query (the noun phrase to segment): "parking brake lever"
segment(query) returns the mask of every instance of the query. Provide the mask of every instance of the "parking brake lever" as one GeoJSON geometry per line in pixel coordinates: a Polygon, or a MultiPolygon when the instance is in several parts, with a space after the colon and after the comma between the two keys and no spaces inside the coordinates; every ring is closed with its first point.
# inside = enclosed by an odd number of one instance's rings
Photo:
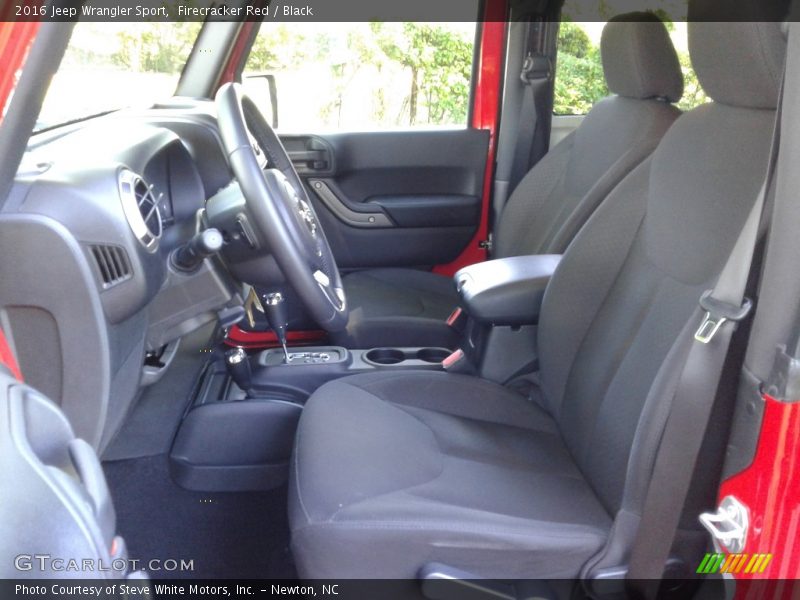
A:
{"type": "Polygon", "coordinates": [[[288,320],[284,303],[284,298],[280,292],[265,294],[263,305],[266,317],[271,328],[275,333],[283,349],[285,362],[286,364],[290,364],[290,359],[287,346],[287,335],[288,320]]]}

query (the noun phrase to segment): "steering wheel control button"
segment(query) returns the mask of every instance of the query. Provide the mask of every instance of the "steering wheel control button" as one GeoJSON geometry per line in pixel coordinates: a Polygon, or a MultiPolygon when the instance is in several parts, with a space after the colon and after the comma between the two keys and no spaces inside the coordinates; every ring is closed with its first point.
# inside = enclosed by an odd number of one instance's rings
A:
{"type": "Polygon", "coordinates": [[[330,279],[326,274],[319,270],[316,270],[313,275],[315,280],[321,285],[325,287],[330,287],[330,279]]]}

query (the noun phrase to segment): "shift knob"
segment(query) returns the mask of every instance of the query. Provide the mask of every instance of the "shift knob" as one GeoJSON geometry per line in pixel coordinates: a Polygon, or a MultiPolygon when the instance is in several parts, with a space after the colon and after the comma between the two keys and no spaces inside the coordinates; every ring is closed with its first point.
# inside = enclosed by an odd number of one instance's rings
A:
{"type": "Polygon", "coordinates": [[[279,292],[265,294],[263,305],[266,317],[272,330],[274,331],[283,348],[285,360],[288,365],[289,357],[286,342],[286,333],[288,325],[288,320],[283,295],[279,292]]]}
{"type": "Polygon", "coordinates": [[[223,238],[221,233],[215,228],[209,228],[197,233],[185,244],[177,249],[172,255],[172,262],[173,266],[182,271],[192,271],[199,267],[205,258],[219,252],[223,244],[223,238]]]}

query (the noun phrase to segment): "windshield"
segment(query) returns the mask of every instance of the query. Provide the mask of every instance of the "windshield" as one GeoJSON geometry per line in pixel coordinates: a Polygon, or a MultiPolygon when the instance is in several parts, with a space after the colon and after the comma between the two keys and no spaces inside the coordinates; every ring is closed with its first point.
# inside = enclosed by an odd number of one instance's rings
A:
{"type": "Polygon", "coordinates": [[[76,24],[70,42],[60,66],[51,83],[36,125],[36,131],[107,112],[133,106],[152,106],[156,101],[171,97],[174,93],[183,67],[199,32],[202,23],[105,23],[88,22],[76,24]]]}

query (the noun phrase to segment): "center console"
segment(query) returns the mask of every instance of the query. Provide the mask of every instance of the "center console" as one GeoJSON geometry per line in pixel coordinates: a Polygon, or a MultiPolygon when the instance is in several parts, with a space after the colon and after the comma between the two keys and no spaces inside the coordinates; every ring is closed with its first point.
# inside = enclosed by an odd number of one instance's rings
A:
{"type": "Polygon", "coordinates": [[[476,374],[483,378],[503,384],[522,374],[536,370],[538,366],[536,335],[540,311],[547,286],[561,259],[561,255],[533,255],[494,260],[471,265],[458,271],[454,277],[460,297],[460,305],[467,315],[466,323],[461,345],[461,359],[449,369],[476,374]]]}
{"type": "Polygon", "coordinates": [[[442,361],[452,352],[445,348],[378,348],[366,350],[351,350],[335,346],[288,348],[285,356],[283,348],[271,348],[252,355],[230,351],[225,358],[230,363],[231,357],[237,357],[234,367],[221,360],[212,361],[203,373],[192,403],[177,433],[170,456],[171,475],[183,488],[206,491],[238,491],[270,489],[282,485],[287,479],[296,427],[304,404],[309,395],[324,383],[344,376],[381,370],[396,371],[411,369],[443,370],[442,361]]]}
{"type": "Polygon", "coordinates": [[[229,349],[221,360],[211,361],[202,376],[190,407],[175,438],[170,458],[172,476],[182,487],[205,491],[236,491],[270,489],[282,485],[287,479],[297,423],[307,397],[326,382],[349,375],[381,371],[401,373],[409,368],[472,373],[502,383],[536,368],[535,334],[542,300],[548,282],[559,262],[560,255],[510,258],[485,262],[462,269],[454,278],[460,295],[462,342],[456,353],[447,348],[425,347],[351,349],[335,346],[289,348],[285,340],[285,322],[279,294],[268,294],[264,308],[282,346],[251,354],[240,348],[229,349]]]}

